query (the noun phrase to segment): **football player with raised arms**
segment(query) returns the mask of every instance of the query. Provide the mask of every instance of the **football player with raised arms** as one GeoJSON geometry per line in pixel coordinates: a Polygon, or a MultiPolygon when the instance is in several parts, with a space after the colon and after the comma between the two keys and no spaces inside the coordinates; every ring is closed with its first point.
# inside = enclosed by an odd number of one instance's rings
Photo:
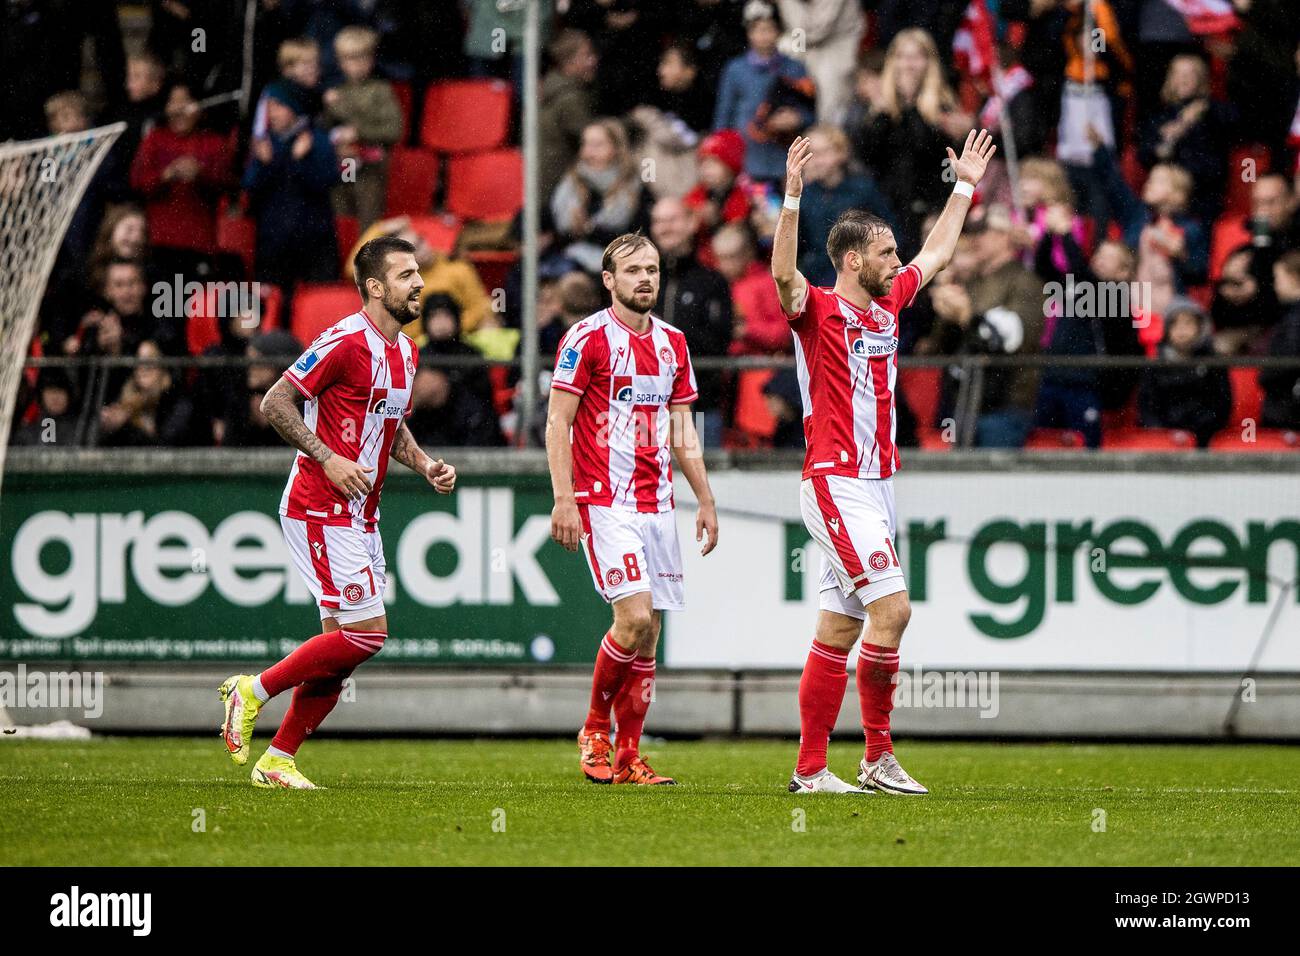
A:
{"type": "Polygon", "coordinates": [[[792,330],[803,409],[806,451],[801,484],[801,511],[806,527],[824,554],[817,627],[799,686],[801,740],[790,792],[925,794],[929,791],[906,772],[893,754],[890,721],[900,642],[912,612],[895,548],[896,520],[892,476],[901,464],[894,437],[899,314],[951,259],[976,187],[997,147],[984,130],[969,133],[960,157],[948,148],[946,167],[955,178],[954,190],[918,255],[904,267],[889,223],[864,211],[851,210],[840,216],[830,231],[826,247],[837,276],[833,288],[812,288],[797,268],[798,209],[803,187],[802,171],[811,156],[810,140],[797,136],[787,152],[786,195],[774,237],[771,271],[792,330]],[[847,687],[846,659],[861,635],[856,674],[866,747],[854,788],[827,767],[827,745],[847,687]]]}
{"type": "Polygon", "coordinates": [[[603,252],[602,278],[613,304],[573,325],[558,347],[546,429],[546,445],[555,503],[552,515],[552,537],[569,551],[583,551],[597,590],[613,609],[613,623],[601,642],[595,665],[588,715],[578,737],[581,772],[593,783],[645,785],[673,784],[672,778],[656,773],[639,753],[640,736],[654,692],[655,663],[662,611],[684,609],[683,571],[675,520],[671,460],[674,455],[698,502],[696,538],[706,556],[718,541],[716,511],[690,410],[698,392],[684,333],[650,313],[660,293],[659,253],[651,241],[637,233],[615,238],[603,252]],[[611,710],[617,727],[616,751],[611,742],[611,710]]]}

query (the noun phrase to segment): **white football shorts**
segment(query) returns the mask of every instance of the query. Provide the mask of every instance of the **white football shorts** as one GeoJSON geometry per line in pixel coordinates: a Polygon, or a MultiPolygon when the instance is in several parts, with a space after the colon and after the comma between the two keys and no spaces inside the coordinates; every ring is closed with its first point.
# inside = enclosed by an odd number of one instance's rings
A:
{"type": "Polygon", "coordinates": [[[281,523],[286,542],[295,565],[319,606],[321,619],[333,618],[344,626],[385,614],[383,600],[386,583],[386,568],[381,537],[378,531],[364,532],[349,526],[333,526],[281,516],[281,523]]]}
{"type": "Polygon", "coordinates": [[[650,591],[654,610],[684,610],[684,577],[674,512],[639,512],[615,508],[579,504],[583,532],[581,544],[591,570],[596,589],[609,604],[635,593],[650,591]]]}
{"type": "Polygon", "coordinates": [[[865,620],[865,607],[876,600],[907,589],[893,542],[896,531],[895,501],[892,479],[865,479],[825,474],[806,479],[801,482],[801,510],[806,528],[822,550],[825,558],[820,586],[820,608],[865,620]]]}

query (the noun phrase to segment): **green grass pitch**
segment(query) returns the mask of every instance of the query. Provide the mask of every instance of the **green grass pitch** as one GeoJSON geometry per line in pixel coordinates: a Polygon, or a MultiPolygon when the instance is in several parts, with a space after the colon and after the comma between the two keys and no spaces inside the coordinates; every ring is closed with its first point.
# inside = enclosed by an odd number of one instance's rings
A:
{"type": "MultiPolygon", "coordinates": [[[[934,791],[925,798],[793,796],[783,792],[796,748],[790,741],[652,741],[645,750],[655,767],[680,779],[678,788],[602,787],[579,780],[574,744],[556,740],[312,740],[300,753],[302,770],[327,789],[315,792],[261,791],[248,785],[248,768],[235,768],[213,738],[110,738],[71,742],[0,740],[0,865],[129,865],[285,864],[290,865],[731,865],[800,864],[879,865],[1283,865],[1300,863],[1300,748],[1271,746],[1175,746],[901,742],[897,749],[906,767],[934,791]]],[[[832,745],[831,767],[848,777],[860,756],[860,743],[832,745]]]]}

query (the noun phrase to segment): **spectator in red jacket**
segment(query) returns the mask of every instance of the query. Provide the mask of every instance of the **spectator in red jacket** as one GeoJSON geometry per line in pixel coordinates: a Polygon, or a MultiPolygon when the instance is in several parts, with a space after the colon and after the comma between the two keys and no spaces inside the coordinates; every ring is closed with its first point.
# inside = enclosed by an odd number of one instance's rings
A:
{"type": "Polygon", "coordinates": [[[745,225],[733,222],[720,228],[714,236],[712,244],[719,271],[729,281],[733,300],[734,332],[729,352],[734,355],[784,353],[790,351],[792,339],[788,320],[782,310],[777,292],[768,268],[757,260],[755,240],[745,225]]]}
{"type": "Polygon", "coordinates": [[[714,233],[721,225],[747,219],[751,208],[752,183],[743,170],[746,146],[743,137],[735,130],[721,130],[705,138],[697,150],[699,182],[682,200],[694,213],[697,224],[696,245],[700,262],[708,268],[717,268],[710,241],[714,233]]]}
{"type": "Polygon", "coordinates": [[[166,102],[166,126],[156,127],[145,136],[132,165],[131,185],[145,197],[151,242],[156,246],[212,252],[216,247],[216,204],[219,193],[233,181],[226,139],[216,133],[198,128],[202,112],[186,83],[174,83],[169,89],[166,102]]]}

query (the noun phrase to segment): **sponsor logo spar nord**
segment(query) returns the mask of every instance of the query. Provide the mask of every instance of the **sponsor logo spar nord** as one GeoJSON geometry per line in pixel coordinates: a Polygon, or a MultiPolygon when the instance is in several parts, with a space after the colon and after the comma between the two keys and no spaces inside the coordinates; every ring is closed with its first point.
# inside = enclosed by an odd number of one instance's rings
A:
{"type": "MultiPolygon", "coordinates": [[[[15,583],[28,601],[13,604],[14,619],[31,635],[50,638],[77,636],[93,623],[101,604],[122,604],[128,600],[128,581],[148,599],[162,606],[184,606],[209,596],[209,587],[231,604],[251,608],[269,603],[310,604],[311,597],[289,558],[277,516],[248,510],[232,513],[211,529],[186,511],[110,513],[70,513],[49,509],[29,516],[16,531],[11,556],[15,583]],[[60,572],[47,571],[42,564],[42,552],[63,548],[70,557],[60,572]]],[[[530,606],[557,606],[559,595],[535,557],[550,537],[549,515],[530,515],[515,531],[515,497],[512,488],[469,489],[457,491],[456,511],[427,512],[401,526],[386,527],[385,551],[389,561],[390,601],[406,597],[428,607],[514,604],[517,590],[530,606]],[[455,571],[443,577],[430,572],[428,554],[436,546],[450,546],[456,553],[455,571]]]]}
{"type": "Polygon", "coordinates": [[[1140,605],[1168,587],[1192,605],[1217,605],[1243,593],[1247,604],[1263,604],[1269,600],[1268,556],[1274,545],[1286,550],[1290,578],[1300,574],[1300,520],[1246,521],[1243,529],[1203,517],[1165,531],[1139,519],[1018,522],[1010,519],[991,520],[977,527],[972,537],[949,538],[946,519],[908,523],[906,557],[911,600],[925,603],[933,586],[936,600],[945,600],[952,592],[942,579],[930,575],[930,548],[939,543],[965,546],[965,577],[973,592],[996,609],[974,609],[967,616],[977,630],[992,638],[1019,638],[1033,633],[1044,621],[1049,600],[1066,606],[1087,595],[1085,587],[1104,600],[1123,606],[1140,605]],[[1008,549],[1019,554],[1007,561],[1008,549]],[[1020,569],[1007,574],[1004,567],[1020,569]]]}

